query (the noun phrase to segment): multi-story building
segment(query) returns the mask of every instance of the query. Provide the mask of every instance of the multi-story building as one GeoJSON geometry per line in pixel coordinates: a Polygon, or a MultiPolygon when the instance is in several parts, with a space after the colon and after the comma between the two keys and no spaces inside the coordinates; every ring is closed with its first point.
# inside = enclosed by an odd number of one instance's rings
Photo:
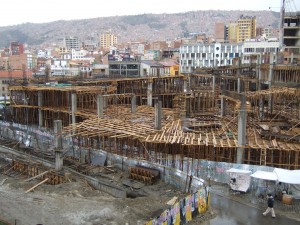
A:
{"type": "Polygon", "coordinates": [[[62,41],[62,47],[64,47],[68,49],[79,49],[80,47],[79,41],[77,37],[73,37],[69,36],[70,37],[64,37],[62,41]]]}
{"type": "Polygon", "coordinates": [[[238,44],[219,43],[205,44],[197,43],[195,44],[188,44],[180,46],[180,69],[181,73],[189,73],[194,71],[194,69],[204,67],[214,67],[232,65],[233,63],[233,59],[241,56],[243,47],[242,43],[238,44]]]}
{"type": "Polygon", "coordinates": [[[243,14],[237,22],[237,41],[238,43],[243,42],[248,39],[251,39],[256,37],[256,17],[247,16],[243,16],[243,14]]]}
{"type": "Polygon", "coordinates": [[[104,33],[100,34],[100,47],[104,48],[105,49],[110,48],[112,46],[116,46],[118,42],[117,36],[109,32],[104,33]]]}
{"type": "Polygon", "coordinates": [[[114,78],[136,77],[140,77],[140,65],[141,63],[137,61],[109,61],[109,76],[114,78]]]}
{"type": "Polygon", "coordinates": [[[232,22],[228,24],[228,41],[231,43],[237,42],[237,25],[238,27],[237,23],[233,22],[232,22]]]}
{"type": "Polygon", "coordinates": [[[217,22],[215,25],[215,38],[216,42],[224,42],[225,30],[225,26],[223,22],[217,22]]]}
{"type": "Polygon", "coordinates": [[[0,70],[0,96],[8,96],[10,93],[8,89],[8,87],[13,79],[22,78],[31,78],[32,76],[32,72],[27,70],[0,70]]]}
{"type": "Polygon", "coordinates": [[[5,70],[13,69],[14,70],[21,70],[25,68],[30,70],[36,67],[37,65],[37,60],[35,55],[31,54],[27,53],[29,54],[13,55],[6,57],[0,57],[0,64],[3,68],[5,70]]]}
{"type": "Polygon", "coordinates": [[[24,45],[16,41],[12,42],[10,44],[10,55],[20,55],[24,53],[24,45]]]}
{"type": "MultiPolygon", "coordinates": [[[[187,44],[180,47],[180,69],[181,73],[192,73],[195,69],[205,67],[211,67],[228,66],[233,65],[235,58],[239,58],[243,64],[250,63],[250,60],[254,55],[257,60],[256,62],[262,62],[262,56],[266,54],[273,54],[275,58],[279,50],[279,42],[271,42],[265,41],[259,42],[251,41],[253,42],[235,43],[224,43],[202,44],[198,43],[194,44],[187,44]]],[[[276,61],[276,59],[273,60],[276,61]]]]}
{"type": "MultiPolygon", "coordinates": [[[[274,62],[278,61],[277,60],[278,54],[280,50],[280,46],[279,41],[252,41],[248,42],[244,42],[243,47],[242,63],[245,64],[251,63],[251,58],[255,58],[256,59],[256,63],[266,63],[263,56],[272,54],[274,58],[273,61],[274,62]]],[[[266,58],[269,60],[270,56],[266,58]]]]}
{"type": "Polygon", "coordinates": [[[287,64],[299,64],[300,62],[300,11],[296,12],[286,13],[284,18],[283,35],[283,41],[284,59],[284,63],[287,64]]]}

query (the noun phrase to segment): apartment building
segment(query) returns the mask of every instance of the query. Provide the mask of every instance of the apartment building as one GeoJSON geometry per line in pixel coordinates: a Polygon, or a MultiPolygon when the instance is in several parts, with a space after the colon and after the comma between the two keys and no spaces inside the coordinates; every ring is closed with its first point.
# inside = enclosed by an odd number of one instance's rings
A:
{"type": "Polygon", "coordinates": [[[180,69],[181,73],[189,73],[194,71],[194,69],[204,67],[214,67],[232,65],[233,63],[233,59],[242,56],[243,47],[242,43],[238,44],[220,43],[205,44],[199,43],[194,44],[188,44],[180,46],[180,69]]]}
{"type": "Polygon", "coordinates": [[[228,31],[227,38],[230,43],[238,42],[237,41],[237,28],[238,24],[236,22],[232,22],[228,24],[227,31],[228,31]]]}
{"type": "Polygon", "coordinates": [[[225,24],[222,22],[217,22],[215,25],[215,38],[216,42],[224,42],[225,34],[225,24]]]}
{"type": "Polygon", "coordinates": [[[111,47],[112,46],[116,46],[118,42],[117,36],[109,32],[105,32],[107,33],[101,33],[99,39],[100,37],[99,43],[100,41],[100,47],[107,49],[111,47]]]}
{"type": "Polygon", "coordinates": [[[74,37],[70,36],[68,37],[64,37],[62,41],[62,47],[66,48],[67,49],[79,49],[80,47],[79,41],[77,37],[74,37]]]}
{"type": "Polygon", "coordinates": [[[237,24],[237,32],[236,30],[237,36],[237,41],[238,43],[243,42],[248,39],[251,39],[256,37],[256,17],[247,16],[243,16],[243,15],[238,19],[237,24]]]}

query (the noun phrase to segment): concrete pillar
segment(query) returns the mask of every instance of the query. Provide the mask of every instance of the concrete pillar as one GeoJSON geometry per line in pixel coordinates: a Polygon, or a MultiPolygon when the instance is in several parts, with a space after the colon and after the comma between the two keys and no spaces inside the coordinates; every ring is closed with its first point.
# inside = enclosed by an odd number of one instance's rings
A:
{"type": "Polygon", "coordinates": [[[38,91],[38,108],[39,106],[38,113],[39,123],[39,127],[42,127],[43,125],[43,116],[41,108],[43,105],[43,96],[41,91],[38,91]]]}
{"type": "Polygon", "coordinates": [[[60,120],[55,120],[54,123],[54,136],[55,134],[54,143],[55,149],[57,149],[62,150],[63,146],[62,141],[62,121],[60,120]]]}
{"type": "MultiPolygon", "coordinates": [[[[269,74],[268,79],[269,89],[271,89],[272,85],[273,77],[273,73],[274,61],[273,56],[275,55],[271,54],[270,57],[270,63],[269,74]]],[[[268,104],[269,112],[272,113],[273,109],[273,101],[272,94],[269,94],[269,99],[268,104]]]]}
{"type": "Polygon", "coordinates": [[[263,96],[260,96],[259,101],[259,119],[260,121],[264,120],[264,100],[263,96]]]}
{"type": "Polygon", "coordinates": [[[188,97],[184,100],[186,100],[186,117],[190,117],[191,113],[191,101],[189,97],[188,97]]]}
{"type": "Polygon", "coordinates": [[[162,103],[163,102],[159,101],[155,103],[155,129],[160,130],[162,127],[161,121],[162,119],[162,103]]]}
{"type": "Polygon", "coordinates": [[[185,94],[188,90],[188,83],[186,79],[184,79],[183,82],[184,82],[183,85],[183,91],[185,94]]]}
{"type": "Polygon", "coordinates": [[[269,113],[272,114],[273,112],[273,98],[272,94],[269,94],[269,98],[268,105],[269,113]]]}
{"type": "Polygon", "coordinates": [[[101,95],[97,95],[97,112],[98,118],[102,118],[103,116],[104,107],[103,96],[101,95]]]}
{"type": "Polygon", "coordinates": [[[244,149],[247,142],[246,137],[247,133],[246,132],[247,116],[246,105],[246,100],[245,96],[242,96],[241,106],[238,119],[238,142],[237,157],[237,162],[238,164],[242,164],[243,163],[244,149]]]}
{"type": "Polygon", "coordinates": [[[220,112],[221,117],[225,116],[225,101],[224,96],[221,96],[221,104],[220,109],[221,107],[221,114],[220,112]]]}
{"type": "Polygon", "coordinates": [[[152,106],[152,91],[153,85],[152,81],[150,82],[148,82],[147,95],[147,104],[148,106],[152,106]]]}
{"type": "Polygon", "coordinates": [[[136,102],[136,95],[133,95],[131,101],[131,111],[132,113],[136,113],[136,107],[137,109],[136,102]]]}
{"type": "Polygon", "coordinates": [[[72,124],[75,124],[76,122],[76,118],[75,114],[77,111],[77,95],[76,93],[72,93],[71,100],[72,98],[72,124]]]}
{"type": "Polygon", "coordinates": [[[61,170],[63,166],[63,162],[62,151],[63,147],[62,136],[62,121],[60,120],[55,120],[54,123],[54,137],[55,155],[55,169],[57,170],[61,170]]]}
{"type": "Polygon", "coordinates": [[[86,151],[81,149],[80,152],[80,163],[84,163],[82,164],[86,163],[86,151]]]}
{"type": "Polygon", "coordinates": [[[237,93],[241,93],[241,81],[240,76],[237,81],[237,93]]]}
{"type": "Polygon", "coordinates": [[[107,96],[103,96],[103,109],[107,109],[108,105],[108,97],[107,96]]]}
{"type": "Polygon", "coordinates": [[[212,91],[214,94],[215,90],[216,82],[216,78],[217,77],[213,76],[212,81],[212,91]]]}

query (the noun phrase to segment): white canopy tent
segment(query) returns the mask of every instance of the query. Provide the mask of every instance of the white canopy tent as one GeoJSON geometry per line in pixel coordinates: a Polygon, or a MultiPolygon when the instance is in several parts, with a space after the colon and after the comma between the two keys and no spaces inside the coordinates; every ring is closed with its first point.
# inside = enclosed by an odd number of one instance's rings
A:
{"type": "Polygon", "coordinates": [[[279,182],[281,182],[289,184],[300,184],[300,170],[290,170],[278,168],[275,168],[273,172],[275,173],[279,182]]]}
{"type": "Polygon", "coordinates": [[[300,199],[300,170],[290,170],[278,168],[276,168],[275,167],[274,172],[277,176],[278,180],[278,182],[289,184],[289,193],[292,193],[293,198],[298,199],[300,199]]]}
{"type": "Polygon", "coordinates": [[[233,190],[244,192],[245,192],[249,189],[250,183],[251,178],[250,175],[252,172],[249,170],[245,170],[232,168],[228,170],[225,172],[229,173],[230,179],[235,181],[234,182],[230,182],[230,188],[233,190]]]}
{"type": "Polygon", "coordinates": [[[274,181],[277,181],[277,177],[276,173],[272,172],[262,171],[257,171],[249,176],[251,176],[251,177],[259,179],[274,181]]]}

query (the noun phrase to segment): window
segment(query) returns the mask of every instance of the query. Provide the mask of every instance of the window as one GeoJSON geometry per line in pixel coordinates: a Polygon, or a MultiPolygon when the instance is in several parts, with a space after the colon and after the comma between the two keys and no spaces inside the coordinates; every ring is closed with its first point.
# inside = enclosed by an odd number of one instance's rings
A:
{"type": "Polygon", "coordinates": [[[216,47],[216,50],[219,50],[219,47],[216,47]]]}

